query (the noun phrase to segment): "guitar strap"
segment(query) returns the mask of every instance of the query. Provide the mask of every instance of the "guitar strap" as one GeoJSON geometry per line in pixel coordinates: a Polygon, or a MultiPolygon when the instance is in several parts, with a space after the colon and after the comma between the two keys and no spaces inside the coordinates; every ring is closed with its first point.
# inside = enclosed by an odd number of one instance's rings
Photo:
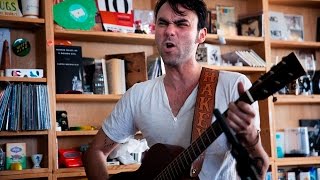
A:
{"type": "MultiPolygon", "coordinates": [[[[215,107],[215,93],[219,75],[219,71],[212,69],[203,67],[200,75],[198,91],[197,96],[195,107],[193,122],[192,133],[192,137],[191,141],[193,142],[195,140],[211,125],[214,107],[215,107]]],[[[204,151],[196,160],[192,163],[190,171],[190,177],[197,177],[202,167],[203,162],[205,153],[204,151]]]]}

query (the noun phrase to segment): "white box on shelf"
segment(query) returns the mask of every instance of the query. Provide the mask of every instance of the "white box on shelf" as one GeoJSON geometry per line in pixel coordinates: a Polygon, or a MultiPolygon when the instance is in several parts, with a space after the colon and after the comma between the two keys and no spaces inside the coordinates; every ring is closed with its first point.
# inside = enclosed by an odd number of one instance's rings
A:
{"type": "Polygon", "coordinates": [[[309,142],[308,133],[307,127],[298,127],[296,128],[285,128],[285,155],[288,156],[309,156],[310,154],[309,142]]]}
{"type": "Polygon", "coordinates": [[[20,77],[37,78],[43,78],[43,69],[5,69],[5,76],[8,77],[20,77]]]}

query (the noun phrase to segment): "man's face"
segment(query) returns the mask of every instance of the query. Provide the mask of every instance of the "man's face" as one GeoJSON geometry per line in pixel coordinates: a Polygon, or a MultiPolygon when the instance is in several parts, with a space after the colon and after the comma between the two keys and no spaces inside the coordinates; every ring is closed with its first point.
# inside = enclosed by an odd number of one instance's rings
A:
{"type": "Polygon", "coordinates": [[[158,50],[166,65],[172,66],[176,66],[178,65],[194,59],[196,51],[198,45],[202,40],[203,34],[201,34],[204,30],[197,31],[198,16],[195,13],[180,6],[179,9],[184,11],[184,16],[177,15],[171,8],[169,4],[165,3],[159,10],[158,15],[156,20],[155,39],[158,50]]]}

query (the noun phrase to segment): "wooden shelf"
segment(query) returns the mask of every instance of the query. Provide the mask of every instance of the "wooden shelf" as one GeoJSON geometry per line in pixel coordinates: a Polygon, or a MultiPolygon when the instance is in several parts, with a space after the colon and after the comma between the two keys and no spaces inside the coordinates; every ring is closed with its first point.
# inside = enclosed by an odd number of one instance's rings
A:
{"type": "MultiPolygon", "coordinates": [[[[116,43],[133,44],[150,45],[154,45],[154,34],[145,34],[125,33],[115,32],[93,31],[87,31],[65,30],[55,30],[55,39],[74,40],[80,41],[99,42],[116,43]]],[[[238,45],[236,44],[247,45],[253,45],[259,43],[263,43],[265,38],[260,37],[238,36],[233,36],[231,37],[225,37],[226,42],[229,46],[231,44],[238,45]]],[[[208,43],[220,44],[218,39],[218,35],[214,34],[208,34],[206,40],[207,44],[208,43]]]]}
{"type": "Polygon", "coordinates": [[[269,4],[281,5],[290,6],[298,6],[309,7],[320,8],[320,1],[318,0],[269,0],[269,4]]]}
{"type": "Polygon", "coordinates": [[[58,131],[56,132],[57,136],[86,136],[90,135],[88,136],[93,136],[97,134],[98,130],[88,130],[84,131],[85,130],[81,131],[58,131]]]}
{"type": "Polygon", "coordinates": [[[278,166],[282,166],[299,165],[311,165],[320,164],[320,158],[319,156],[317,157],[297,157],[283,158],[279,158],[275,159],[275,164],[278,166]]]}
{"type": "Polygon", "coordinates": [[[275,96],[277,99],[278,100],[274,103],[277,104],[316,104],[320,103],[320,95],[275,95],[275,96]]]}
{"type": "Polygon", "coordinates": [[[266,68],[264,67],[254,67],[244,66],[240,67],[234,66],[224,66],[208,65],[202,65],[203,67],[212,68],[218,70],[222,70],[238,72],[246,74],[255,73],[259,73],[259,72],[263,73],[266,72],[266,68]]]}
{"type": "MultiPolygon", "coordinates": [[[[10,176],[10,178],[15,175],[18,177],[30,178],[35,177],[33,178],[40,177],[48,177],[48,173],[51,173],[48,168],[41,168],[37,169],[33,169],[15,170],[10,170],[0,171],[0,176],[10,176]]],[[[6,179],[5,177],[4,179],[6,179]]]]}
{"type": "Polygon", "coordinates": [[[56,101],[59,102],[114,102],[118,101],[121,97],[123,95],[106,95],[86,94],[57,94],[56,97],[56,101]]]}
{"type": "MultiPolygon", "coordinates": [[[[253,45],[261,43],[264,43],[264,39],[263,37],[259,37],[243,36],[227,36],[226,38],[225,36],[226,44],[227,45],[253,45]]],[[[207,43],[220,44],[218,35],[216,34],[207,34],[206,41],[207,43]]]]}
{"type": "MultiPolygon", "coordinates": [[[[80,176],[81,175],[85,176],[85,172],[83,167],[79,167],[77,168],[59,168],[56,172],[57,177],[74,177],[74,175],[80,176]]],[[[108,173],[111,174],[116,174],[122,172],[129,172],[136,171],[140,166],[140,164],[133,164],[129,165],[122,165],[112,166],[108,166],[108,173]]]]}
{"type": "Polygon", "coordinates": [[[300,42],[298,41],[294,41],[276,40],[271,40],[271,48],[281,48],[286,49],[290,48],[299,49],[303,48],[312,49],[319,49],[320,47],[320,42],[304,41],[300,42]]]}
{"type": "Polygon", "coordinates": [[[46,21],[42,18],[28,18],[12,16],[0,16],[0,27],[9,28],[16,28],[31,29],[38,28],[42,26],[45,22],[46,21]]]}
{"type": "Polygon", "coordinates": [[[0,131],[0,137],[11,136],[37,136],[48,135],[48,130],[43,130],[45,131],[0,131]]]}
{"type": "Polygon", "coordinates": [[[18,77],[0,77],[0,81],[16,82],[26,82],[41,83],[46,83],[47,81],[47,79],[45,78],[34,78],[18,77]]]}
{"type": "Polygon", "coordinates": [[[154,43],[154,35],[150,34],[146,34],[124,33],[116,32],[94,31],[86,31],[66,30],[55,30],[55,39],[72,40],[81,41],[92,42],[96,42],[117,43],[130,44],[149,45],[153,45],[154,43]]]}

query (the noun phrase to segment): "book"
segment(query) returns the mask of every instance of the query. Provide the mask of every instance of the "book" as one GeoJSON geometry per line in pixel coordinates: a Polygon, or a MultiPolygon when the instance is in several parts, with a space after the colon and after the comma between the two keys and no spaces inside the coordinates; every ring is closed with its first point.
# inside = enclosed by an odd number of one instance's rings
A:
{"type": "MultiPolygon", "coordinates": [[[[106,61],[105,59],[95,59],[94,62],[95,70],[93,71],[95,71],[93,75],[93,78],[95,78],[95,75],[96,71],[100,71],[102,70],[103,81],[103,85],[104,89],[103,87],[104,92],[101,94],[109,94],[109,87],[108,80],[108,76],[106,61]]],[[[96,87],[93,87],[93,93],[97,93],[94,88],[96,87]]],[[[95,79],[93,79],[93,83],[95,83],[95,79]]]]}
{"type": "Polygon", "coordinates": [[[10,101],[10,97],[13,86],[12,84],[8,84],[5,89],[0,93],[4,95],[1,95],[0,106],[0,131],[2,130],[6,130],[8,126],[7,114],[7,110],[9,105],[8,105],[10,101]]]}
{"type": "Polygon", "coordinates": [[[220,46],[206,43],[202,43],[201,45],[200,43],[196,52],[196,59],[199,63],[211,65],[221,65],[222,63],[220,46]]]}
{"type": "Polygon", "coordinates": [[[310,151],[314,150],[313,149],[318,152],[320,151],[320,119],[300,119],[299,122],[299,126],[303,127],[307,127],[308,131],[309,142],[310,146],[310,151]]]}
{"type": "Polygon", "coordinates": [[[110,94],[124,94],[126,91],[126,87],[125,68],[125,64],[124,60],[115,58],[111,58],[113,59],[109,59],[106,61],[107,75],[108,89],[110,94]]]}
{"type": "Polygon", "coordinates": [[[82,65],[82,54],[81,47],[79,46],[72,46],[56,45],[55,48],[55,63],[56,69],[55,67],[56,85],[56,93],[58,94],[69,93],[73,91],[78,91],[83,92],[82,83],[83,66],[82,65]]]}
{"type": "Polygon", "coordinates": [[[125,66],[125,75],[126,89],[128,89],[134,85],[136,83],[142,82],[147,80],[148,79],[147,75],[146,58],[145,52],[135,52],[131,53],[125,53],[113,54],[105,55],[105,58],[108,62],[108,58],[109,59],[115,58],[124,60],[125,66]]]}
{"type": "Polygon", "coordinates": [[[226,6],[218,5],[217,7],[216,5],[217,21],[217,30],[219,30],[225,36],[232,36],[237,35],[236,21],[235,12],[235,7],[231,6],[226,6]]]}
{"type": "Polygon", "coordinates": [[[22,169],[26,169],[27,165],[26,148],[26,143],[6,143],[6,169],[9,170],[13,167],[10,166],[14,163],[20,163],[22,167],[22,169]]]}
{"type": "Polygon", "coordinates": [[[8,1],[8,0],[6,1],[1,1],[0,15],[3,16],[16,16],[21,17],[22,15],[21,10],[20,12],[18,0],[12,0],[8,1]]]}
{"type": "Polygon", "coordinates": [[[237,26],[238,33],[239,35],[248,36],[262,37],[264,33],[263,32],[263,28],[262,24],[263,20],[263,15],[261,14],[257,14],[259,15],[244,15],[240,17],[239,18],[237,26]]]}
{"type": "Polygon", "coordinates": [[[118,32],[127,32],[131,33],[134,32],[134,24],[133,19],[134,21],[132,0],[119,1],[103,0],[98,0],[97,3],[98,3],[98,7],[101,17],[104,29],[107,31],[118,32]]]}
{"type": "Polygon", "coordinates": [[[62,132],[63,131],[65,131],[69,130],[68,120],[67,111],[61,110],[57,110],[56,113],[56,121],[59,127],[61,127],[62,132]]]}
{"type": "Polygon", "coordinates": [[[83,78],[82,79],[83,93],[90,94],[94,93],[93,92],[93,88],[92,84],[93,76],[95,69],[95,59],[93,58],[88,57],[84,57],[82,58],[83,70],[83,75],[82,73],[83,78]]]}
{"type": "Polygon", "coordinates": [[[286,26],[284,14],[282,12],[278,12],[270,11],[269,14],[270,30],[270,34],[272,39],[283,40],[287,39],[288,35],[287,34],[287,28],[286,26]]]}
{"type": "MultiPolygon", "coordinates": [[[[0,57],[2,56],[3,48],[3,44],[6,39],[9,45],[8,49],[9,55],[10,60],[11,58],[11,44],[10,29],[8,28],[0,28],[0,57]]],[[[0,59],[1,62],[3,60],[1,59],[0,59]]]]}
{"type": "Polygon", "coordinates": [[[287,32],[287,38],[288,40],[299,41],[303,41],[304,39],[304,29],[303,20],[303,16],[299,15],[289,14],[284,14],[285,21],[287,32]]]}
{"type": "Polygon", "coordinates": [[[215,9],[210,9],[208,15],[209,17],[210,15],[209,20],[209,30],[208,32],[212,34],[217,34],[217,10],[215,9]]]}

